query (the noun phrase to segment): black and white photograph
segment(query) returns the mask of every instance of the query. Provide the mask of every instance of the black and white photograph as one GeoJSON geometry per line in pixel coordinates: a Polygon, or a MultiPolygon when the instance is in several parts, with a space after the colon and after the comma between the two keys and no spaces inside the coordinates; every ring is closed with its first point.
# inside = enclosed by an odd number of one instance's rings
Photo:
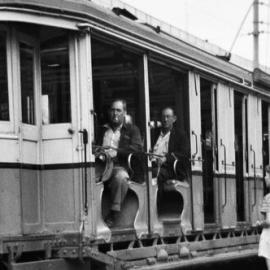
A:
{"type": "Polygon", "coordinates": [[[0,270],[266,270],[270,269],[270,0],[169,0],[165,1],[143,0],[0,0],[0,270]]]}

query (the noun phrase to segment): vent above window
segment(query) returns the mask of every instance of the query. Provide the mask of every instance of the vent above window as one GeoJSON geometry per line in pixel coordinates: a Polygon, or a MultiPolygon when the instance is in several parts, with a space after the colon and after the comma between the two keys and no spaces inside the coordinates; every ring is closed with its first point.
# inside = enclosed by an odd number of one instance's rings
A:
{"type": "Polygon", "coordinates": [[[112,10],[116,15],[120,16],[120,15],[125,17],[134,21],[138,19],[137,17],[126,9],[124,8],[114,7],[112,10]]]}

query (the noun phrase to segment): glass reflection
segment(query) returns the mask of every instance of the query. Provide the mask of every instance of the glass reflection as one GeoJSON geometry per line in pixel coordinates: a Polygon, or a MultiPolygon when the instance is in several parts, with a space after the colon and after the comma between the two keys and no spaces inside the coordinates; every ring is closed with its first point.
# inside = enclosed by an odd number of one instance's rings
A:
{"type": "Polygon", "coordinates": [[[9,110],[8,91],[7,72],[7,63],[6,44],[6,37],[4,33],[0,33],[0,120],[3,121],[8,121],[9,119],[9,110]]]}
{"type": "Polygon", "coordinates": [[[63,36],[58,36],[48,40],[42,43],[41,48],[41,64],[42,86],[42,123],[45,124],[62,123],[66,123],[71,121],[71,110],[70,87],[69,55],[68,36],[67,35],[63,36]]]}
{"type": "Polygon", "coordinates": [[[35,102],[34,97],[35,99],[34,90],[34,69],[33,71],[34,65],[34,59],[34,51],[33,47],[23,43],[20,43],[20,59],[21,81],[21,92],[22,114],[22,122],[28,124],[34,125],[35,123],[35,102]]]}

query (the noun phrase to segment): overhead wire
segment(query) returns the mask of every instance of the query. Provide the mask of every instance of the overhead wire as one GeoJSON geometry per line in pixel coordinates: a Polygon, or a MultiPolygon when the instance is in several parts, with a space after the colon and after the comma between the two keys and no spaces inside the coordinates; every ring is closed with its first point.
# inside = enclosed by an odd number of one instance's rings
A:
{"type": "Polygon", "coordinates": [[[231,53],[236,42],[239,36],[243,26],[253,6],[253,2],[252,2],[244,16],[238,29],[235,36],[233,41],[229,50],[229,53],[231,53]]]}

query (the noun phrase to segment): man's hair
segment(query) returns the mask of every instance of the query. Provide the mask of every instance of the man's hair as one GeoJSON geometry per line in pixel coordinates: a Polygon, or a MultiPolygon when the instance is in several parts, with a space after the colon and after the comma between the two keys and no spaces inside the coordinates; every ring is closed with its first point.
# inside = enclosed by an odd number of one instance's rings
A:
{"type": "Polygon", "coordinates": [[[174,116],[176,116],[175,113],[174,109],[172,107],[166,106],[168,107],[164,107],[161,111],[162,114],[163,112],[163,111],[167,110],[171,110],[174,116]]]}
{"type": "Polygon", "coordinates": [[[111,102],[110,107],[111,109],[112,104],[116,102],[121,102],[123,106],[124,111],[127,111],[127,104],[125,100],[123,99],[119,99],[121,98],[117,99],[119,98],[115,99],[111,102]]]}

